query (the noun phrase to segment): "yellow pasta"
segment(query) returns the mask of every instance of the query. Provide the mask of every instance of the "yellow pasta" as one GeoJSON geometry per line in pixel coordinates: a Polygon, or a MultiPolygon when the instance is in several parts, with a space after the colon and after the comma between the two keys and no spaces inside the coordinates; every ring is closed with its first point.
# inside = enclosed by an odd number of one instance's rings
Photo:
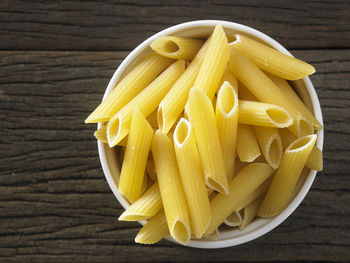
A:
{"type": "Polygon", "coordinates": [[[132,203],[136,201],[140,197],[141,193],[144,175],[149,151],[152,139],[153,134],[153,130],[152,128],[139,110],[135,108],[132,114],[131,126],[122,167],[120,175],[119,183],[118,188],[121,193],[132,203]]]}
{"type": "Polygon", "coordinates": [[[250,91],[240,82],[239,83],[239,99],[242,100],[253,101],[257,101],[256,97],[252,95],[250,91]]]}
{"type": "Polygon", "coordinates": [[[226,170],[221,147],[212,104],[209,98],[199,90],[196,88],[192,88],[189,95],[188,104],[188,112],[187,112],[190,122],[193,127],[201,159],[202,166],[205,174],[206,185],[219,192],[228,194],[228,180],[226,174],[226,170]]]}
{"type": "MultiPolygon", "coordinates": [[[[306,162],[305,166],[311,169],[319,171],[323,170],[323,155],[321,150],[315,145],[312,150],[309,157],[306,162]]],[[[282,139],[283,145],[283,150],[285,150],[296,138],[289,130],[285,129],[280,129],[279,131],[282,139]]]]}
{"type": "Polygon", "coordinates": [[[291,103],[295,104],[295,107],[299,109],[302,114],[306,116],[306,118],[310,120],[310,124],[309,126],[307,121],[306,123],[307,127],[302,127],[301,134],[302,136],[309,135],[313,134],[314,132],[313,125],[312,127],[311,123],[314,123],[316,127],[321,128],[322,126],[318,121],[316,118],[305,105],[298,96],[293,89],[288,83],[287,81],[283,79],[266,72],[265,73],[275,84],[277,86],[290,98],[291,103]]]}
{"type": "Polygon", "coordinates": [[[163,238],[168,234],[169,234],[169,231],[166,218],[163,210],[162,210],[149,220],[140,230],[135,238],[135,242],[137,243],[146,244],[153,244],[159,241],[163,238]]]}
{"type": "Polygon", "coordinates": [[[112,147],[119,143],[129,133],[131,114],[134,107],[138,107],[144,116],[146,117],[154,111],[157,107],[162,99],[166,94],[179,77],[184,71],[185,66],[185,62],[183,60],[179,60],[171,65],[159,76],[141,92],[124,107],[109,121],[107,128],[107,135],[109,146],[112,147]]]}
{"type": "Polygon", "coordinates": [[[146,118],[147,120],[155,131],[156,130],[158,129],[157,116],[157,110],[154,111],[146,118]]]}
{"type": "Polygon", "coordinates": [[[167,134],[183,111],[188,98],[188,94],[190,90],[193,86],[195,80],[197,76],[204,57],[208,48],[209,40],[207,40],[193,60],[176,82],[161,102],[158,109],[158,114],[157,116],[159,129],[161,129],[163,133],[167,134]]]}
{"type": "Polygon", "coordinates": [[[266,195],[258,212],[258,215],[262,217],[272,217],[282,212],[287,206],[298,179],[316,141],[318,135],[308,135],[295,140],[286,150],[283,155],[280,165],[274,177],[271,185],[266,195]]]}
{"type": "Polygon", "coordinates": [[[312,65],[288,55],[282,53],[266,45],[260,43],[242,35],[236,34],[235,37],[235,41],[231,42],[229,45],[234,48],[241,52],[250,59],[262,69],[273,74],[285,79],[291,80],[295,80],[303,78],[314,73],[315,69],[312,65]]]}
{"type": "Polygon", "coordinates": [[[219,84],[228,62],[229,58],[228,42],[225,33],[221,24],[217,24],[211,37],[208,48],[196,79],[194,85],[197,88],[210,98],[211,101],[215,94],[219,84]]]}
{"type": "Polygon", "coordinates": [[[170,65],[173,60],[161,56],[154,52],[151,52],[143,58],[141,60],[114,88],[107,98],[91,113],[85,121],[85,123],[91,123],[104,122],[109,120],[123,107],[133,98],[139,93],[161,73],[164,69],[170,65]]]}
{"type": "Polygon", "coordinates": [[[212,219],[207,231],[209,233],[213,232],[231,213],[237,209],[248,196],[272,174],[274,170],[270,166],[266,164],[260,163],[254,163],[248,165],[237,175],[230,181],[229,186],[229,194],[227,195],[220,193],[214,197],[214,199],[210,202],[212,217],[212,219]]]}
{"type": "Polygon", "coordinates": [[[197,39],[180,37],[168,36],[164,36],[158,38],[151,43],[150,46],[154,51],[163,56],[174,59],[179,59],[192,60],[198,51],[201,47],[203,45],[204,41],[197,39]]]}
{"type": "Polygon", "coordinates": [[[281,128],[288,127],[293,124],[293,119],[291,115],[283,108],[279,106],[271,104],[259,102],[240,100],[239,103],[239,111],[238,122],[240,123],[259,126],[270,127],[276,127],[281,128]]]}
{"type": "Polygon", "coordinates": [[[277,105],[286,109],[288,113],[292,115],[294,122],[289,128],[293,133],[295,135],[299,137],[301,132],[299,127],[302,127],[299,122],[304,121],[312,123],[315,128],[317,124],[314,123],[301,113],[299,109],[292,103],[290,98],[269,79],[253,62],[248,59],[238,51],[231,49],[231,54],[229,63],[230,67],[233,72],[237,77],[249,90],[257,99],[263,102],[277,105]]]}
{"type": "Polygon", "coordinates": [[[146,167],[146,171],[148,175],[152,181],[156,181],[157,179],[156,174],[155,167],[153,159],[152,154],[150,154],[148,159],[147,162],[146,167]]]}
{"type": "Polygon", "coordinates": [[[211,217],[209,201],[208,197],[203,173],[200,158],[197,147],[193,129],[188,121],[182,118],[176,127],[174,134],[174,146],[182,182],[188,206],[188,208],[191,224],[191,228],[197,238],[201,238],[210,223],[211,217]]]}
{"type": "Polygon", "coordinates": [[[238,124],[237,129],[237,153],[239,158],[241,162],[251,162],[261,155],[261,153],[259,145],[256,137],[252,129],[249,125],[242,124],[238,124]]]}
{"type": "Polygon", "coordinates": [[[137,221],[147,219],[153,216],[159,212],[163,207],[161,198],[159,190],[158,183],[156,182],[134,203],[125,210],[118,219],[120,221],[137,221]]]}
{"type": "Polygon", "coordinates": [[[253,128],[256,136],[258,140],[260,147],[261,150],[265,158],[265,159],[270,166],[275,169],[278,167],[283,154],[282,141],[277,128],[265,127],[254,126],[253,128]]]}
{"type": "Polygon", "coordinates": [[[239,210],[238,212],[237,210],[235,211],[234,211],[224,220],[224,224],[233,227],[239,227],[242,223],[242,217],[239,210]]]}
{"type": "Polygon", "coordinates": [[[250,224],[256,216],[258,212],[260,206],[263,200],[263,197],[260,197],[249,204],[244,208],[242,212],[243,218],[241,223],[239,227],[239,230],[243,230],[246,226],[250,224]]]}
{"type": "Polygon", "coordinates": [[[95,138],[103,143],[108,143],[107,138],[107,133],[106,135],[107,127],[108,126],[102,126],[102,127],[95,131],[94,134],[95,138]]]}
{"type": "MultiPolygon", "coordinates": [[[[225,81],[229,82],[231,86],[235,89],[235,90],[238,95],[238,81],[236,77],[235,77],[230,69],[231,68],[227,65],[223,74],[222,78],[220,82],[219,87],[221,87],[225,81]]],[[[214,104],[213,102],[213,105],[216,105],[216,103],[214,104]]]]}
{"type": "Polygon", "coordinates": [[[187,244],[191,234],[190,222],[188,214],[186,200],[178,169],[174,148],[173,144],[169,138],[159,130],[157,130],[154,135],[152,145],[152,152],[155,164],[159,186],[165,213],[168,225],[169,231],[173,239],[182,244],[187,244]]]}
{"type": "Polygon", "coordinates": [[[222,150],[225,165],[226,169],[226,173],[229,178],[232,178],[234,174],[235,159],[236,147],[237,131],[238,113],[238,95],[235,89],[231,86],[229,82],[225,81],[221,87],[218,93],[218,97],[216,107],[216,122],[222,150]]]}

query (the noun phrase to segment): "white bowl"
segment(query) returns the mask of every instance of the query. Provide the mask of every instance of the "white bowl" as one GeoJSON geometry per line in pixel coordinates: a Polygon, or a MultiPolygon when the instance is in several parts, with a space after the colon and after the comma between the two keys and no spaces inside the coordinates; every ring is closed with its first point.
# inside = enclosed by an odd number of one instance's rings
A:
{"type": "MultiPolygon", "coordinates": [[[[282,45],[263,33],[247,26],[231,22],[215,20],[199,20],[185,23],[170,27],[152,36],[139,45],[128,55],[115,72],[108,85],[103,99],[105,99],[112,90],[115,85],[138,61],[145,53],[150,50],[150,43],[157,38],[161,36],[170,35],[200,38],[207,37],[213,30],[217,23],[221,23],[227,33],[238,33],[243,34],[269,45],[286,54],[291,55],[282,45]]],[[[285,220],[299,205],[309,190],[315,178],[316,171],[308,169],[303,172],[296,189],[295,194],[288,207],[280,215],[267,219],[256,218],[247,228],[242,231],[231,229],[220,231],[217,240],[191,240],[186,246],[200,248],[220,248],[234,246],[248,242],[261,236],[275,228],[285,220]]],[[[128,203],[119,192],[117,188],[120,171],[115,149],[110,149],[107,144],[98,142],[98,147],[100,159],[104,173],[108,183],[114,194],[120,203],[125,209],[129,207],[128,203]]],[[[322,114],[320,104],[315,90],[309,78],[308,77],[299,81],[295,87],[305,103],[314,114],[321,124],[323,124],[322,114]]],[[[322,150],[324,137],[323,129],[317,132],[318,137],[316,145],[322,150]]],[[[144,224],[144,222],[139,223],[144,224]]]]}

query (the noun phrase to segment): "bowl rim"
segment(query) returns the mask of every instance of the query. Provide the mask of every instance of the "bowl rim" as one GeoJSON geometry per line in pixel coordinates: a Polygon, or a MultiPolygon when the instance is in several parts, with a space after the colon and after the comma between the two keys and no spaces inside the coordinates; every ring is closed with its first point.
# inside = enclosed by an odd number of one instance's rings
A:
{"type": "MultiPolygon", "coordinates": [[[[290,52],[275,40],[263,33],[255,29],[248,26],[233,22],[218,20],[196,20],[175,25],[165,29],[149,37],[135,48],[121,63],[114,73],[104,93],[103,99],[104,101],[114,87],[116,82],[127,67],[141,52],[149,46],[152,41],[158,37],[175,33],[184,30],[196,27],[214,27],[219,23],[225,28],[240,31],[253,36],[262,40],[285,54],[293,56],[290,52]]],[[[295,197],[284,211],[280,214],[276,216],[269,222],[264,225],[260,228],[242,236],[221,240],[192,240],[185,246],[199,248],[212,249],[229,247],[239,245],[250,241],[262,236],[275,228],[287,219],[295,210],[300,204],[308,192],[315,178],[317,171],[311,169],[304,183],[295,197]]],[[[118,190],[109,167],[105,150],[109,146],[97,140],[99,156],[103,171],[109,186],[120,204],[126,209],[129,205],[127,201],[122,197],[118,190]]],[[[323,125],[323,129],[317,131],[318,138],[316,144],[322,151],[324,138],[324,127],[321,106],[315,89],[309,77],[304,77],[302,80],[308,92],[316,118],[323,125]]],[[[102,127],[102,123],[98,123],[98,128],[102,127]]],[[[176,243],[172,238],[166,238],[169,240],[176,243]]],[[[145,220],[139,223],[144,224],[145,220]]]]}

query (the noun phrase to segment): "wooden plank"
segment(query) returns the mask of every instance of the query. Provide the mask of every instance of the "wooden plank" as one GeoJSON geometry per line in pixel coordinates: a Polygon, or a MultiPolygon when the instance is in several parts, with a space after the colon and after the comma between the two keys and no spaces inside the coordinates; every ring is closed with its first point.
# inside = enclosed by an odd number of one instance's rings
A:
{"type": "Polygon", "coordinates": [[[1,35],[0,50],[131,50],[148,37],[161,30],[173,25],[194,20],[217,19],[236,22],[250,26],[270,35],[289,49],[296,48],[350,48],[350,2],[346,0],[330,1],[315,0],[293,1],[248,1],[242,0],[236,1],[220,0],[200,1],[190,0],[165,2],[160,0],[144,1],[135,0],[114,2],[106,1],[80,1],[76,0],[68,1],[34,1],[14,0],[2,4],[0,10],[0,31],[1,35]]]}
{"type": "Polygon", "coordinates": [[[325,158],[325,170],[319,173],[311,190],[301,205],[292,216],[272,232],[250,243],[231,248],[210,251],[181,247],[167,241],[163,241],[153,246],[141,246],[133,243],[133,239],[139,228],[137,223],[117,222],[122,210],[107,184],[100,166],[96,144],[92,135],[95,125],[84,125],[83,120],[98,104],[113,72],[127,53],[121,52],[0,52],[0,182],[0,261],[7,262],[127,262],[190,262],[206,262],[229,261],[245,262],[284,261],[317,261],[344,262],[350,258],[350,189],[350,141],[349,137],[350,123],[348,110],[350,106],[350,88],[348,80],[350,76],[350,50],[313,50],[309,51],[292,51],[296,56],[313,63],[319,72],[311,77],[322,104],[326,130],[324,154],[325,158]]]}

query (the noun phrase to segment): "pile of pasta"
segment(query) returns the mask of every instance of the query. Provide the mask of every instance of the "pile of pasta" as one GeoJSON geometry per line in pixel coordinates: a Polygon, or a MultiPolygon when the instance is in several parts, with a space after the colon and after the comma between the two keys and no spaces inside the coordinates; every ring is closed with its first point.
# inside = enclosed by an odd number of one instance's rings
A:
{"type": "Polygon", "coordinates": [[[121,146],[122,165],[118,186],[119,192],[130,202],[130,207],[120,215],[119,220],[130,221],[148,220],[135,237],[137,243],[150,244],[157,242],[168,235],[181,244],[187,244],[190,239],[213,238],[217,235],[219,226],[223,224],[243,230],[255,217],[273,217],[282,212],[288,205],[304,167],[317,170],[322,170],[322,153],[315,145],[318,136],[313,131],[323,128],[321,124],[304,104],[287,81],[300,79],[315,72],[314,67],[302,61],[286,55],[262,43],[239,34],[227,35],[219,23],[209,38],[204,40],[170,36],[159,37],[150,44],[152,50],[147,54],[122,78],[109,95],[86,119],[86,123],[104,123],[95,133],[95,137],[110,147],[121,146]]]}

